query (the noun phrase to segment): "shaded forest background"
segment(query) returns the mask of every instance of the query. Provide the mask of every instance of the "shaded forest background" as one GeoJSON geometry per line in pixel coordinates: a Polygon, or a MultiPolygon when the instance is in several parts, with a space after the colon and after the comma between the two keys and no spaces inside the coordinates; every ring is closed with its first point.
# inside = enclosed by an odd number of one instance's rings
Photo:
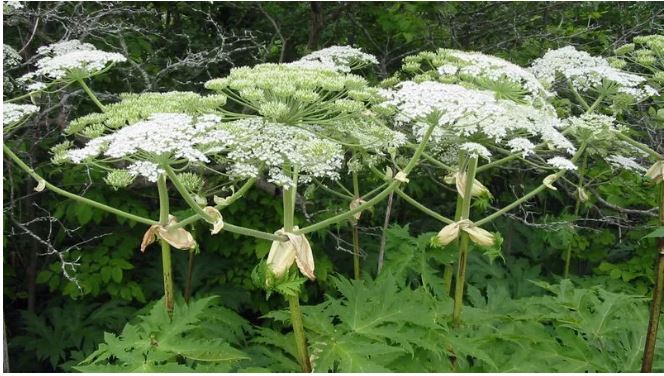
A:
{"type": "MultiPolygon", "coordinates": [[[[354,45],[376,56],[381,64],[371,73],[376,83],[397,71],[404,56],[442,47],[486,52],[525,66],[551,48],[573,45],[592,54],[606,55],[635,36],[662,33],[664,8],[660,3],[588,2],[475,2],[471,3],[399,2],[31,2],[3,18],[4,43],[12,46],[24,57],[22,65],[5,72],[4,99],[22,93],[11,79],[30,70],[37,47],[66,39],[79,39],[127,56],[130,60],[89,83],[103,102],[116,101],[120,92],[170,91],[175,90],[204,92],[203,82],[224,75],[233,67],[268,62],[289,62],[320,48],[335,45],[354,45]]],[[[147,302],[159,299],[162,293],[160,263],[156,252],[138,253],[143,227],[129,226],[116,218],[48,192],[34,193],[34,182],[5,162],[3,200],[4,228],[4,310],[11,371],[63,371],[93,350],[105,331],[117,331],[147,302]]],[[[599,283],[646,294],[652,282],[654,240],[641,240],[656,218],[653,192],[625,190],[625,186],[602,187],[605,200],[588,202],[588,217],[573,220],[580,233],[547,229],[542,223],[541,208],[555,209],[557,217],[545,218],[549,223],[569,220],[570,208],[560,206],[552,193],[497,223],[505,237],[503,275],[506,279],[517,267],[532,278],[548,279],[561,273],[561,250],[573,243],[575,251],[572,269],[579,284],[590,278],[599,283]]],[[[18,136],[12,137],[12,146],[28,163],[57,185],[138,213],[147,201],[156,205],[143,215],[154,217],[158,210],[155,191],[138,187],[129,195],[98,183],[102,178],[82,167],[52,167],[49,148],[61,141],[60,132],[72,118],[96,110],[83,91],[66,88],[63,94],[37,98],[42,110],[18,136]]],[[[266,255],[270,243],[226,234],[213,241],[199,228],[203,252],[194,258],[190,284],[194,296],[220,295],[225,304],[253,321],[280,304],[265,300],[262,292],[252,284],[250,274],[258,259],[266,255]]],[[[349,239],[349,227],[340,226],[315,236],[316,249],[318,281],[305,296],[312,305],[333,289],[330,273],[352,274],[352,258],[343,239],[349,239]]],[[[270,229],[279,228],[279,217],[265,217],[262,213],[280,209],[279,193],[266,183],[228,210],[238,225],[270,229]]],[[[372,275],[386,207],[383,203],[361,222],[365,272],[372,275]]],[[[395,198],[391,221],[409,225],[412,234],[437,230],[437,225],[395,198]]],[[[487,182],[497,199],[514,197],[509,186],[532,184],[515,171],[487,182]]],[[[190,259],[186,253],[177,253],[174,260],[176,286],[184,286],[190,259]]],[[[441,187],[433,180],[413,188],[419,197],[430,197],[429,206],[444,205],[434,199],[441,187]]],[[[317,199],[311,208],[332,210],[333,200],[317,199]]],[[[657,137],[650,139],[651,147],[662,149],[657,137]]],[[[297,213],[306,222],[308,204],[297,213]]]]}

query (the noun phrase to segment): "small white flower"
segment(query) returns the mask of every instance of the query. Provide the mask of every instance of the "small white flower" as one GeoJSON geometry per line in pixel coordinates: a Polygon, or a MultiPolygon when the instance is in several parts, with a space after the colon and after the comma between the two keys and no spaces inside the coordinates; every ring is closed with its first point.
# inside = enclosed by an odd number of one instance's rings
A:
{"type": "Polygon", "coordinates": [[[32,79],[37,76],[41,76],[48,79],[56,80],[64,78],[71,74],[75,74],[76,78],[83,78],[91,75],[105,68],[112,63],[125,62],[126,58],[122,55],[117,53],[111,53],[98,50],[92,45],[88,43],[82,43],[77,40],[69,40],[40,47],[36,52],[42,57],[36,62],[37,70],[23,76],[20,80],[27,81],[32,79]]]}
{"type": "Polygon", "coordinates": [[[40,109],[36,106],[32,105],[19,104],[7,103],[3,103],[3,126],[7,126],[15,124],[26,117],[35,113],[40,109]]]}
{"type": "Polygon", "coordinates": [[[309,69],[324,69],[342,72],[348,72],[372,64],[378,64],[378,60],[372,55],[363,52],[359,49],[348,46],[334,46],[316,51],[303,57],[299,60],[285,65],[309,69]]]}
{"type": "Polygon", "coordinates": [[[576,170],[577,168],[572,161],[563,157],[556,156],[547,160],[547,164],[558,169],[565,170],[576,170]]]}
{"type": "Polygon", "coordinates": [[[613,155],[606,157],[606,160],[613,166],[627,170],[637,172],[646,172],[647,169],[639,164],[634,158],[622,156],[623,155],[613,155]]]}
{"type": "Polygon", "coordinates": [[[655,90],[647,85],[641,86],[646,80],[643,76],[622,71],[611,66],[608,60],[601,57],[592,56],[586,52],[577,50],[572,46],[567,46],[562,48],[548,51],[543,57],[536,59],[530,67],[530,71],[547,87],[552,87],[557,75],[561,75],[571,82],[572,86],[576,89],[583,92],[600,87],[604,81],[610,81],[618,86],[618,91],[629,95],[639,101],[656,94],[655,90]]]}
{"type": "Polygon", "coordinates": [[[472,157],[476,158],[481,157],[487,160],[490,160],[491,154],[489,150],[485,147],[477,143],[467,142],[460,145],[460,149],[465,151],[472,157]]]}

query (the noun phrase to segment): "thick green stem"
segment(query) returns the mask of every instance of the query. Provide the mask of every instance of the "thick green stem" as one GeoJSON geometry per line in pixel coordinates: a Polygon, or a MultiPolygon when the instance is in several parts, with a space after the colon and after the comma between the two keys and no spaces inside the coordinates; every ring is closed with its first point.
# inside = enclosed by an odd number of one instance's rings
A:
{"type": "MultiPolygon", "coordinates": [[[[468,250],[469,246],[469,239],[468,235],[465,231],[461,231],[459,235],[459,252],[455,290],[453,312],[453,322],[459,325],[463,301],[465,277],[468,250]]],[[[475,177],[477,166],[477,157],[469,157],[468,162],[468,166],[466,170],[466,182],[462,204],[460,220],[469,219],[470,215],[470,208],[472,200],[472,187],[475,177]]]]}
{"type": "Polygon", "coordinates": [[[100,102],[96,96],[82,79],[78,79],[77,81],[95,104],[102,112],[105,112],[106,110],[105,106],[100,102]]]}
{"type": "MultiPolygon", "coordinates": [[[[445,295],[450,296],[452,284],[453,274],[454,274],[453,269],[454,264],[445,264],[443,274],[445,295]]],[[[463,204],[463,200],[460,195],[457,195],[456,207],[455,212],[455,222],[458,222],[461,218],[462,208],[463,204]]]]}
{"type": "Polygon", "coordinates": [[[359,280],[361,276],[360,254],[359,235],[359,231],[357,223],[352,224],[353,256],[354,279],[359,280]]]}
{"type": "Polygon", "coordinates": [[[308,352],[301,311],[299,303],[299,296],[287,296],[288,299],[291,317],[291,322],[293,329],[295,338],[298,357],[298,363],[299,361],[302,373],[310,373],[312,370],[308,352]]]}
{"type": "MultiPolygon", "coordinates": [[[[664,238],[659,238],[659,252],[657,256],[655,282],[650,310],[650,314],[642,363],[641,372],[652,372],[652,367],[655,353],[657,332],[661,314],[662,300],[664,293],[664,238]]],[[[659,214],[660,226],[664,226],[664,182],[659,182],[660,193],[659,214]]]]}
{"type": "Polygon", "coordinates": [[[184,299],[186,303],[189,303],[192,293],[192,279],[194,260],[195,253],[193,250],[189,252],[188,263],[185,281],[184,299]]]}
{"type": "Polygon", "coordinates": [[[288,239],[287,237],[252,229],[234,225],[225,221],[223,229],[228,232],[235,233],[256,238],[261,239],[272,241],[287,241],[288,239]]]}
{"type": "Polygon", "coordinates": [[[161,247],[162,253],[162,258],[163,278],[165,298],[165,306],[169,317],[172,317],[174,306],[173,281],[172,276],[171,253],[171,248],[169,244],[164,240],[160,240],[161,247]]]}
{"type": "MultiPolygon", "coordinates": [[[[299,294],[294,296],[288,295],[287,298],[289,303],[291,318],[291,322],[295,339],[298,357],[298,361],[300,365],[302,372],[307,373],[311,372],[311,367],[303,324],[303,318],[299,303],[299,294]]],[[[297,189],[296,184],[295,186],[284,190],[282,195],[283,203],[283,215],[284,231],[293,233],[294,221],[295,201],[297,189]]],[[[297,182],[297,172],[293,172],[292,178],[295,185],[297,182]]],[[[285,167],[286,173],[290,170],[285,167]]]]}
{"type": "Polygon", "coordinates": [[[203,219],[207,222],[212,223],[216,220],[213,218],[204,211],[187,190],[182,184],[176,174],[174,170],[168,165],[164,164],[162,166],[171,181],[180,194],[191,208],[203,219]]]}
{"type": "MultiPolygon", "coordinates": [[[[352,225],[353,251],[353,257],[354,279],[359,280],[361,275],[360,264],[360,255],[359,234],[358,221],[353,217],[351,221],[352,225]]],[[[352,178],[353,186],[354,200],[358,200],[360,197],[358,177],[356,172],[352,172],[352,178]]]]}
{"type": "MultiPolygon", "coordinates": [[[[160,239],[162,254],[162,269],[164,285],[165,304],[168,315],[172,318],[174,303],[174,298],[172,272],[171,257],[171,247],[165,240],[160,239]]],[[[166,226],[169,221],[169,204],[168,191],[166,183],[166,178],[164,175],[160,175],[157,182],[159,196],[160,212],[160,226],[166,226]]]]}
{"type": "Polygon", "coordinates": [[[124,218],[148,225],[158,224],[158,222],[153,220],[132,214],[98,202],[72,193],[57,187],[47,181],[26,164],[5,145],[3,145],[3,152],[22,169],[39,182],[44,182],[45,188],[50,190],[57,194],[80,202],[124,218]]]}
{"type": "Polygon", "coordinates": [[[638,149],[644,152],[654,159],[659,160],[664,159],[664,156],[658,153],[647,146],[639,142],[634,140],[630,137],[619,132],[615,132],[616,136],[622,140],[628,143],[638,149]]]}
{"type": "MultiPolygon", "coordinates": [[[[574,214],[574,219],[576,219],[579,215],[581,204],[581,199],[580,190],[584,188],[582,188],[584,183],[584,177],[587,165],[587,154],[585,154],[583,164],[579,170],[579,174],[578,189],[576,196],[576,200],[574,214]]],[[[563,277],[568,279],[571,261],[572,249],[572,244],[569,244],[566,250],[565,256],[565,260],[563,277]]]]}

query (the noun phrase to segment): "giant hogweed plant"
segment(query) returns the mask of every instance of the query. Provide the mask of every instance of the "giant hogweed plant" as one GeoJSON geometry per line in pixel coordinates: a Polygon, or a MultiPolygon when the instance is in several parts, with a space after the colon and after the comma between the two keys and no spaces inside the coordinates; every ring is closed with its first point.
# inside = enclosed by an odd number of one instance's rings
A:
{"type": "MultiPolygon", "coordinates": [[[[37,71],[24,77],[25,82],[41,76],[49,82],[30,84],[28,93],[15,101],[55,87],[78,83],[102,112],[74,120],[65,131],[72,137],[53,149],[53,162],[82,164],[108,172],[104,182],[120,190],[139,178],[157,186],[160,211],[159,219],[144,218],[55,187],[24,163],[5,144],[4,153],[39,182],[37,190],[47,189],[72,199],[149,226],[141,243],[141,252],[156,240],[161,245],[166,313],[171,317],[175,304],[170,260],[171,247],[186,250],[196,249],[196,241],[186,227],[202,220],[210,225],[213,235],[223,230],[273,241],[267,260],[260,263],[253,274],[260,285],[287,297],[298,362],[303,372],[312,370],[298,295],[304,281],[293,266],[309,279],[315,279],[315,265],[307,234],[341,222],[357,223],[359,214],[395,192],[411,204],[445,224],[433,241],[441,247],[457,242],[458,256],[452,316],[455,325],[461,321],[467,256],[471,242],[480,247],[496,246],[500,237],[480,227],[541,192],[570,170],[589,147],[590,139],[577,138],[577,147],[567,137],[574,119],[561,121],[549,103],[551,94],[532,73],[498,58],[448,49],[405,58],[404,72],[413,75],[413,81],[393,82],[393,88],[381,90],[371,87],[363,77],[348,72],[375,62],[372,57],[354,49],[338,47],[317,52],[292,64],[269,64],[233,69],[227,77],[209,81],[205,86],[219,94],[206,96],[189,93],[125,94],[117,104],[103,105],[83,81],[125,60],[74,40],[41,48],[37,71]],[[539,187],[485,218],[471,221],[472,198],[491,194],[476,178],[478,174],[518,160],[548,173],[539,187]],[[261,177],[283,189],[283,228],[273,233],[233,225],[222,218],[221,210],[236,201],[261,177]],[[422,156],[446,172],[445,181],[456,186],[458,197],[454,220],[430,210],[405,193],[404,188],[422,156]],[[300,228],[293,223],[298,190],[312,183],[350,202],[350,210],[300,228]],[[226,186],[241,186],[226,198],[214,197],[214,206],[208,205],[211,193],[200,190],[203,175],[215,176],[226,186]],[[183,219],[171,215],[169,183],[194,214],[183,219]],[[380,175],[385,183],[360,195],[358,174],[368,172],[380,175]],[[338,183],[343,193],[322,185],[320,179],[338,180],[344,168],[352,174],[352,192],[338,183]],[[397,151],[409,151],[403,158],[396,158],[397,151]],[[378,168],[387,161],[386,173],[378,168]],[[572,154],[570,160],[557,154],[572,154]]],[[[568,76],[569,88],[590,115],[611,95],[643,100],[655,91],[627,73],[602,67],[568,76]],[[598,83],[597,74],[602,85],[592,106],[585,102],[579,91],[598,83]]],[[[37,107],[13,104],[3,117],[4,133],[16,130],[37,107]]],[[[641,150],[650,150],[617,130],[611,129],[620,139],[641,150]]],[[[448,264],[444,273],[445,292],[451,291],[453,270],[448,264]]],[[[355,276],[359,278],[359,249],[355,227],[355,276]]],[[[661,180],[661,162],[649,171],[649,176],[661,180]]],[[[580,118],[584,125],[591,120],[580,118]]]]}
{"type": "MultiPolygon", "coordinates": [[[[141,252],[156,240],[161,244],[166,312],[170,315],[174,308],[174,290],[171,272],[171,247],[186,250],[196,249],[196,241],[185,227],[201,219],[211,224],[213,235],[224,230],[274,241],[261,276],[266,288],[282,292],[288,297],[301,367],[304,371],[310,368],[297,297],[298,284],[285,287],[283,277],[294,262],[309,279],[315,279],[312,251],[304,234],[349,219],[385,196],[387,189],[368,202],[353,207],[347,212],[301,229],[294,226],[294,208],[298,185],[310,182],[315,178],[337,178],[343,160],[342,145],[363,148],[362,140],[375,151],[392,131],[360,116],[372,94],[364,79],[312,63],[312,68],[289,66],[262,66],[234,70],[228,78],[232,89],[255,81],[268,85],[256,90],[264,93],[241,91],[231,99],[258,112],[250,116],[223,109],[225,95],[203,98],[191,93],[125,95],[119,103],[106,106],[101,103],[83,81],[87,76],[81,72],[104,70],[107,56],[82,44],[69,41],[47,47],[60,59],[70,63],[64,67],[52,62],[49,55],[38,62],[39,67],[62,67],[62,72],[50,76],[55,81],[78,82],[102,112],[77,119],[67,129],[67,133],[85,140],[79,148],[77,139],[67,141],[53,148],[53,163],[76,163],[107,171],[105,182],[117,189],[127,187],[138,177],[157,186],[160,211],[158,220],[142,217],[77,195],[50,184],[24,163],[5,145],[4,152],[39,182],[37,190],[50,189],[55,192],[131,220],[150,226],[143,237],[141,252]],[[274,234],[225,223],[219,210],[237,200],[265,170],[269,181],[283,188],[284,228],[274,234]],[[208,206],[206,198],[193,193],[200,184],[197,175],[191,174],[199,170],[222,176],[230,183],[245,182],[231,197],[215,198],[216,206],[208,206]],[[170,213],[169,181],[195,214],[179,221],[170,213]],[[331,120],[348,123],[345,130],[330,128],[331,120]],[[242,97],[263,102],[258,106],[240,102],[242,97]],[[334,141],[340,137],[355,144],[334,141]]],[[[18,114],[4,121],[8,128],[13,127],[36,108],[26,106],[17,109],[18,114]]],[[[419,154],[415,153],[407,167],[389,188],[394,188],[415,165],[419,154]]],[[[49,86],[31,85],[32,90],[45,90],[49,86]]],[[[207,85],[213,89],[220,86],[219,79],[207,85]]]]}

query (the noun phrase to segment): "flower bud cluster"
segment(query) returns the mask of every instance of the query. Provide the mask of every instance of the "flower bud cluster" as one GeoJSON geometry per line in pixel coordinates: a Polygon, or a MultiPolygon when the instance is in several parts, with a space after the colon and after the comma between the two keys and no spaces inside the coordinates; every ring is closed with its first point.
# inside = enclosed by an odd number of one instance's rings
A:
{"type": "Polygon", "coordinates": [[[377,99],[376,90],[369,87],[366,80],[360,76],[323,69],[312,69],[276,64],[261,64],[251,68],[247,67],[234,68],[227,77],[208,81],[205,86],[209,89],[227,94],[231,98],[269,121],[288,124],[319,124],[322,119],[329,122],[355,115],[365,109],[365,103],[377,99]]]}
{"type": "Polygon", "coordinates": [[[154,113],[181,113],[192,115],[212,112],[226,103],[226,96],[219,95],[202,96],[192,92],[176,92],[156,93],[152,92],[137,94],[124,93],[120,95],[121,101],[113,104],[107,105],[103,113],[93,113],[73,120],[64,131],[69,134],[81,134],[89,138],[101,136],[110,130],[117,129],[146,119],[154,113]]]}

